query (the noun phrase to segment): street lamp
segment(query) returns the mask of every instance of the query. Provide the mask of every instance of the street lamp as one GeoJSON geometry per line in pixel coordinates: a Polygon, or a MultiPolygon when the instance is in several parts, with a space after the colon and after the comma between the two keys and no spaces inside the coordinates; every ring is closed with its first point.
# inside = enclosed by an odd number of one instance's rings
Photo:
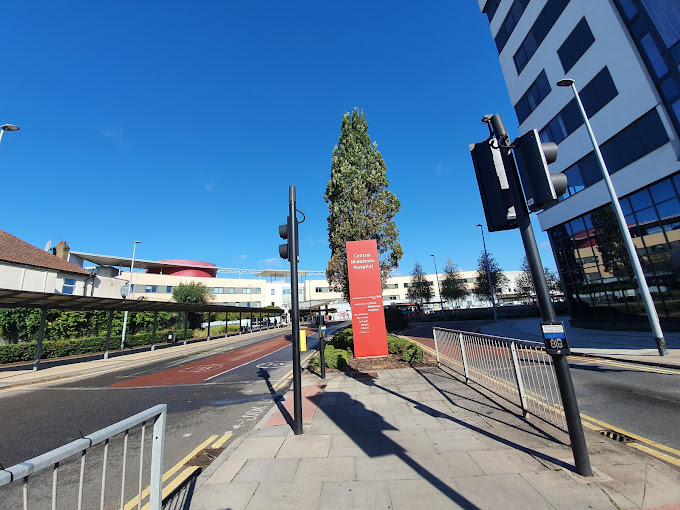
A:
{"type": "MultiPolygon", "coordinates": [[[[130,269],[130,280],[128,285],[127,298],[129,300],[132,287],[133,271],[134,267],[135,253],[137,244],[141,244],[141,241],[135,241],[133,247],[133,252],[130,269]]],[[[122,332],[121,347],[121,351],[124,349],[124,345],[126,332],[126,327],[128,316],[128,312],[126,309],[124,316],[124,320],[122,332]]]]}
{"type": "Polygon", "coordinates": [[[491,298],[493,309],[494,321],[497,321],[497,312],[495,299],[493,287],[489,265],[488,258],[488,254],[486,248],[484,235],[483,230],[483,226],[480,224],[475,225],[480,228],[482,236],[484,250],[485,262],[487,273],[487,277],[488,279],[491,298]]]}
{"type": "Polygon", "coordinates": [[[436,259],[434,254],[429,255],[433,257],[433,258],[436,276],[438,292],[439,293],[442,316],[444,315],[443,301],[442,298],[440,286],[437,269],[436,263],[436,259]]]}
{"type": "Polygon", "coordinates": [[[5,124],[1,126],[0,127],[0,142],[1,142],[3,135],[5,131],[18,131],[20,128],[18,126],[11,124],[5,124]]]}
{"type": "Polygon", "coordinates": [[[564,87],[571,87],[574,94],[590,138],[617,218],[628,252],[650,324],[660,356],[668,355],[664,337],[661,329],[657,312],[655,307],[634,245],[618,199],[610,178],[609,173],[596,140],[593,131],[577,90],[573,79],[565,78],[557,82],[557,86],[564,87]]]}

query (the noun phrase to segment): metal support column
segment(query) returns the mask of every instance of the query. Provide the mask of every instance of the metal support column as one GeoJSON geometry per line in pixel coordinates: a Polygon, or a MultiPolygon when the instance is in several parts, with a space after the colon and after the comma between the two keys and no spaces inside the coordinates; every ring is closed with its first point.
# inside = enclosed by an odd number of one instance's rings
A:
{"type": "Polygon", "coordinates": [[[35,357],[33,366],[33,370],[37,372],[42,352],[42,345],[44,337],[44,333],[46,322],[47,308],[42,308],[41,320],[40,325],[38,341],[36,347],[35,357]]]}
{"type": "Polygon", "coordinates": [[[154,312],[154,318],[153,327],[152,340],[151,351],[155,351],[155,346],[157,330],[158,311],[155,311],[157,312],[154,312]]]}
{"type": "Polygon", "coordinates": [[[188,316],[188,312],[184,312],[184,338],[183,345],[187,345],[187,336],[188,316]]]}
{"type": "Polygon", "coordinates": [[[208,314],[208,318],[207,335],[207,340],[210,340],[210,336],[211,320],[211,313],[209,310],[208,314]]]}
{"type": "Polygon", "coordinates": [[[239,311],[239,336],[242,332],[242,313],[243,312],[239,311]]]}
{"type": "Polygon", "coordinates": [[[107,328],[107,334],[106,338],[105,345],[104,359],[108,359],[109,356],[110,342],[112,330],[112,324],[114,313],[113,309],[109,313],[107,328]]]}
{"type": "MultiPolygon", "coordinates": [[[[526,254],[542,319],[546,322],[556,322],[556,317],[530,219],[526,206],[517,169],[511,151],[509,136],[499,114],[491,116],[490,125],[499,145],[502,159],[513,195],[516,215],[526,254]]],[[[577,473],[583,476],[593,476],[576,398],[567,360],[566,355],[554,355],[553,360],[555,372],[561,395],[577,473]]]]}

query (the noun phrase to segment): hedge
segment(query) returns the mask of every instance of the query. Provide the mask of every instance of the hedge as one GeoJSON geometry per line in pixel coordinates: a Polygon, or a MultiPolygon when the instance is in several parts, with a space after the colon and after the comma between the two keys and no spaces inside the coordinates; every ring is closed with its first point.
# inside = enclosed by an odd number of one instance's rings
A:
{"type": "MultiPolygon", "coordinates": [[[[103,352],[105,348],[106,337],[86,337],[83,338],[53,341],[44,341],[42,345],[41,359],[45,359],[84,354],[103,352]]],[[[27,343],[0,345],[0,364],[33,361],[35,357],[37,342],[27,342],[27,343]]],[[[152,339],[152,333],[146,332],[127,336],[125,343],[126,347],[135,347],[151,345],[152,339]]],[[[121,337],[111,338],[109,350],[120,350],[121,337]]],[[[167,341],[168,331],[162,331],[157,333],[156,343],[163,343],[167,341]]],[[[184,330],[177,331],[176,341],[184,340],[184,330]]],[[[197,337],[195,330],[187,330],[187,338],[197,337]]]]}
{"type": "Polygon", "coordinates": [[[388,344],[388,352],[391,354],[397,354],[401,356],[402,360],[411,363],[423,361],[423,352],[421,346],[407,339],[390,336],[387,337],[388,344]]]}

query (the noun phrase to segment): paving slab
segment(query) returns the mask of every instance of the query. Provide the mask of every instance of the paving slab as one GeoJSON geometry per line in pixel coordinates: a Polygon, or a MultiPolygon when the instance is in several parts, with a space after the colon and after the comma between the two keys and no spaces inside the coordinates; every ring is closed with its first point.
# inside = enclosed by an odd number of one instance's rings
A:
{"type": "Polygon", "coordinates": [[[499,451],[495,450],[493,451],[477,451],[469,452],[469,455],[485,474],[490,475],[547,471],[551,470],[530,455],[524,452],[515,450],[505,450],[499,451]]]}
{"type": "Polygon", "coordinates": [[[432,442],[435,450],[439,453],[450,451],[469,451],[488,450],[492,448],[480,438],[478,434],[470,430],[428,430],[426,433],[432,442]]]}
{"type": "Polygon", "coordinates": [[[521,510],[554,510],[553,506],[525,480],[519,474],[508,474],[506,475],[495,475],[479,477],[456,477],[455,481],[460,489],[461,495],[482,510],[496,510],[500,508],[510,510],[514,509],[521,510]]]}
{"type": "Polygon", "coordinates": [[[229,484],[246,462],[248,459],[228,459],[213,473],[206,483],[213,484],[211,483],[225,484],[229,484]]]}
{"type": "Polygon", "coordinates": [[[299,484],[293,483],[261,483],[247,506],[245,510],[314,510],[318,508],[321,489],[321,482],[310,482],[305,484],[304,490],[300,490],[299,484]]]}
{"type": "Polygon", "coordinates": [[[351,481],[355,480],[356,474],[356,466],[355,457],[312,458],[302,458],[295,475],[294,482],[305,482],[351,481]]]}
{"type": "Polygon", "coordinates": [[[304,434],[306,435],[290,436],[286,438],[276,456],[278,458],[291,458],[314,457],[328,457],[331,439],[331,435],[318,435],[304,434]]]}
{"type": "Polygon", "coordinates": [[[235,459],[273,458],[275,457],[286,438],[284,437],[247,437],[233,453],[230,458],[235,459]]]}
{"type": "Polygon", "coordinates": [[[596,510],[615,510],[616,506],[609,497],[596,482],[588,483],[579,483],[562,471],[545,471],[534,473],[526,472],[521,475],[536,490],[557,509],[571,510],[575,508],[584,508],[596,510]]]}
{"type": "Polygon", "coordinates": [[[322,486],[318,509],[321,510],[344,510],[355,509],[388,510],[392,508],[390,492],[389,487],[386,481],[350,481],[346,482],[324,482],[322,486]]]}
{"type": "Polygon", "coordinates": [[[258,483],[225,484],[214,484],[209,486],[209,490],[200,490],[193,495],[190,506],[191,510],[215,510],[219,509],[240,510],[244,510],[258,487],[258,483]]]}
{"type": "Polygon", "coordinates": [[[388,483],[394,510],[412,510],[426,506],[427,510],[438,510],[463,509],[470,508],[470,503],[460,495],[460,490],[453,479],[441,479],[437,487],[426,480],[418,480],[409,480],[389,481],[388,483]]]}
{"type": "Polygon", "coordinates": [[[283,483],[293,481],[300,459],[294,458],[275,459],[249,459],[244,465],[233,479],[233,483],[242,483],[259,482],[274,483],[278,482],[283,483]]]}
{"type": "Polygon", "coordinates": [[[415,479],[419,478],[417,471],[412,467],[410,458],[404,454],[387,454],[376,457],[356,457],[356,480],[392,480],[415,479]]]}

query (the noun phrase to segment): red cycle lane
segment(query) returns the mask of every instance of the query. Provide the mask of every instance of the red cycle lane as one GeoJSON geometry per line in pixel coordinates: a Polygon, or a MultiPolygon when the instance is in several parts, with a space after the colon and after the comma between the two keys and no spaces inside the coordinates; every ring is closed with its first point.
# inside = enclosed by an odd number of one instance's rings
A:
{"type": "Polygon", "coordinates": [[[187,384],[197,384],[267,355],[291,344],[290,340],[285,337],[278,337],[270,340],[222,354],[151,374],[113,384],[110,388],[124,388],[187,384]]]}

